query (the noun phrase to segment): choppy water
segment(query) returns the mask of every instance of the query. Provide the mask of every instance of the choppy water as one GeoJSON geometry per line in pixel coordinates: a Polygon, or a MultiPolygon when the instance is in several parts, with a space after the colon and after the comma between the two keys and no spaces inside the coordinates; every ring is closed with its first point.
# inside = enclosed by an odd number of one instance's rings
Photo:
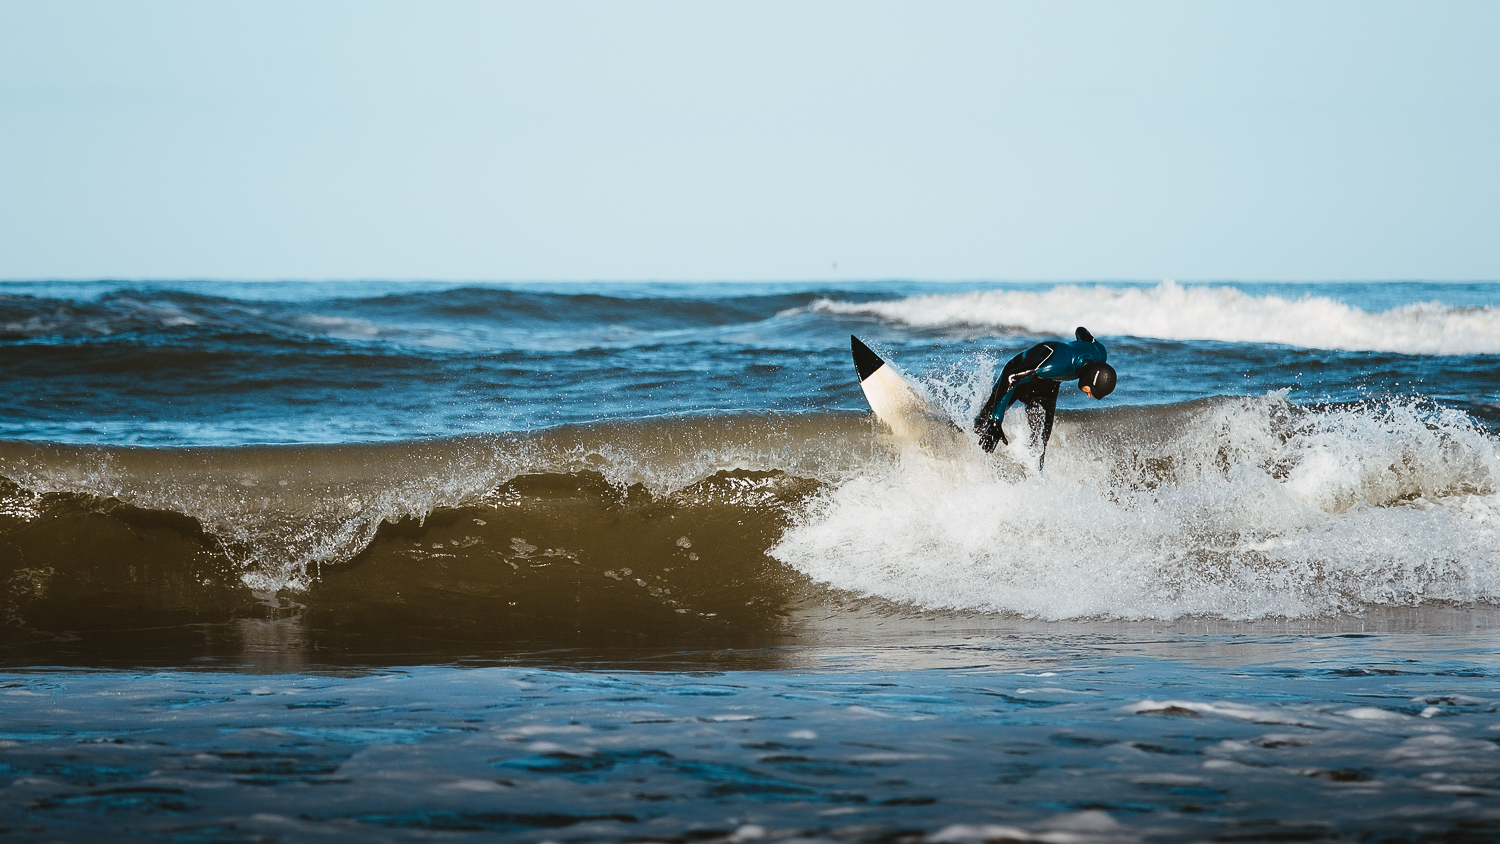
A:
{"type": "Polygon", "coordinates": [[[0,301],[0,599],[8,677],[3,826],[47,841],[109,824],[146,838],[238,841],[484,835],[560,840],[671,840],[804,836],[878,840],[1255,840],[1490,835],[1497,822],[1492,632],[1500,589],[1500,285],[614,285],[97,283],[6,284],[0,301]],[[987,457],[969,442],[901,444],[871,422],[847,355],[851,332],[872,344],[954,419],[970,418],[1008,355],[1083,324],[1106,343],[1121,384],[1100,404],[1065,389],[1044,475],[1023,444],[987,457]],[[329,706],[270,703],[326,682],[329,706]],[[1090,682],[1026,681],[1038,671],[1090,682]],[[374,671],[321,681],[314,671],[374,671]]]}

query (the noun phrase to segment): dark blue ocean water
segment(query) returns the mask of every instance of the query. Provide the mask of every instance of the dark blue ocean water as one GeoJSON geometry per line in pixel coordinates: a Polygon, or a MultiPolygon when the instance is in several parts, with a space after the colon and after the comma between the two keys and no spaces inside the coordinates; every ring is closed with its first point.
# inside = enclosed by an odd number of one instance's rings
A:
{"type": "Polygon", "coordinates": [[[1492,422],[1499,418],[1495,284],[975,285],[868,283],[839,287],[787,284],[606,284],[458,286],[427,283],[8,283],[0,291],[0,356],[8,387],[0,407],[0,436],[66,442],[174,445],[398,440],[537,428],[566,423],[690,413],[863,411],[862,397],[849,378],[847,334],[858,333],[916,372],[964,373],[1085,324],[1104,339],[1124,375],[1115,404],[1155,404],[1293,388],[1301,402],[1415,394],[1430,396],[1492,422]]]}
{"type": "Polygon", "coordinates": [[[573,284],[41,282],[0,285],[0,707],[0,828],[16,840],[651,840],[1086,841],[1491,840],[1500,833],[1500,680],[1494,665],[1500,562],[1500,284],[573,284]],[[1103,403],[1065,386],[1044,473],[1024,441],[985,456],[965,434],[904,441],[871,420],[848,354],[856,334],[899,369],[941,415],[968,421],[1008,356],[1081,325],[1104,341],[1121,382],[1103,403]]]}

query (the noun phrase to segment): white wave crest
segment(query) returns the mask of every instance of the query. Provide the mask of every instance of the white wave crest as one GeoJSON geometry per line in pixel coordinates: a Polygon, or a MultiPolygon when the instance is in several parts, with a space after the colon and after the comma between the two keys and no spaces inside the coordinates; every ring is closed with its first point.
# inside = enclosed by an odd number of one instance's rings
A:
{"type": "Polygon", "coordinates": [[[1460,413],[1401,403],[1312,411],[1292,406],[1281,392],[1263,397],[1201,402],[1170,408],[1128,408],[1059,419],[1044,474],[1001,478],[1006,459],[985,460],[976,453],[965,467],[911,450],[892,471],[862,475],[826,489],[770,553],[814,579],[845,590],[927,608],[1008,612],[1043,619],[1099,617],[1169,619],[1190,614],[1239,619],[1328,616],[1378,605],[1416,605],[1427,601],[1500,602],[1500,442],[1460,413]]]}
{"type": "Polygon", "coordinates": [[[1377,312],[1366,311],[1323,296],[1289,299],[1274,295],[1255,296],[1231,286],[1183,286],[1167,280],[1155,287],[1059,286],[1044,291],[992,290],[918,296],[895,300],[853,303],[822,299],[809,308],[828,313],[867,315],[920,328],[972,327],[1007,332],[1066,335],[1082,324],[1100,337],[1129,336],[1182,340],[1271,343],[1310,348],[1434,355],[1500,354],[1500,307],[1458,308],[1438,302],[1419,303],[1377,312]]]}

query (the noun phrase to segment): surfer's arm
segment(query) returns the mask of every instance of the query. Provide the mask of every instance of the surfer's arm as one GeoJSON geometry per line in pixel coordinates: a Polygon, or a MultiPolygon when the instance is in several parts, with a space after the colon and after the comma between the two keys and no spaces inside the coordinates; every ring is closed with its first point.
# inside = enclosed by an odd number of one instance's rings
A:
{"type": "Polygon", "coordinates": [[[981,448],[987,452],[992,452],[998,443],[1008,442],[1003,431],[1002,424],[1005,414],[1016,398],[1016,390],[1023,384],[1033,379],[1036,374],[1035,368],[1014,373],[998,380],[994,386],[990,396],[974,420],[974,431],[979,437],[981,448]]]}
{"type": "Polygon", "coordinates": [[[976,416],[974,424],[978,433],[991,418],[1002,419],[1014,399],[1015,389],[1036,377],[1038,368],[1050,358],[1056,344],[1038,344],[1013,358],[1005,367],[993,387],[990,395],[976,416]]]}
{"type": "Polygon", "coordinates": [[[994,404],[994,393],[998,393],[1004,383],[997,383],[990,401],[986,403],[987,412],[983,410],[975,420],[974,431],[979,437],[979,444],[985,452],[993,452],[998,443],[1008,443],[1002,427],[1005,413],[1015,400],[1015,391],[1019,382],[1004,393],[998,404],[994,404]]]}
{"type": "Polygon", "coordinates": [[[1002,419],[1009,407],[1014,402],[1016,388],[1035,376],[1035,369],[1015,373],[996,382],[989,397],[977,415],[974,422],[976,432],[980,431],[991,419],[1002,419]]]}
{"type": "Polygon", "coordinates": [[[1004,377],[996,381],[988,398],[974,419],[973,428],[975,434],[979,436],[980,446],[985,452],[992,452],[998,442],[1007,442],[1000,424],[1005,411],[1014,400],[1015,378],[1004,377]]]}

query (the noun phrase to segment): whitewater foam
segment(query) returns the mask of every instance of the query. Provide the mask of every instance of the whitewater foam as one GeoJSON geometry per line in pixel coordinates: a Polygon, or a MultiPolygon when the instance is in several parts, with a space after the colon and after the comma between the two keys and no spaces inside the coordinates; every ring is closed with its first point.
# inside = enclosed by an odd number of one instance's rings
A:
{"type": "MultiPolygon", "coordinates": [[[[1237,619],[1328,616],[1376,605],[1414,605],[1429,601],[1500,602],[1500,443],[1459,413],[1402,402],[1319,409],[1298,408],[1280,392],[1257,398],[1222,399],[1164,408],[1134,408],[1060,417],[1044,474],[1006,470],[1031,458],[1019,446],[988,460],[974,450],[964,471],[913,449],[885,470],[867,473],[824,490],[774,548],[772,556],[835,588],[932,609],[1002,612],[1043,619],[1098,617],[1170,619],[1190,614],[1237,619]]],[[[1025,427],[1017,412],[1006,424],[1025,427]]]]}
{"type": "Polygon", "coordinates": [[[1461,308],[1438,302],[1417,303],[1382,311],[1367,311],[1322,295],[1290,299],[1271,294],[1255,296],[1233,286],[1186,286],[1167,281],[1153,287],[1084,286],[1062,285],[1042,291],[990,290],[855,303],[821,298],[808,309],[835,314],[866,315],[919,328],[974,328],[1008,334],[1068,335],[1081,323],[1100,337],[1131,336],[1178,340],[1270,343],[1309,348],[1430,355],[1500,354],[1500,307],[1461,308]]]}

